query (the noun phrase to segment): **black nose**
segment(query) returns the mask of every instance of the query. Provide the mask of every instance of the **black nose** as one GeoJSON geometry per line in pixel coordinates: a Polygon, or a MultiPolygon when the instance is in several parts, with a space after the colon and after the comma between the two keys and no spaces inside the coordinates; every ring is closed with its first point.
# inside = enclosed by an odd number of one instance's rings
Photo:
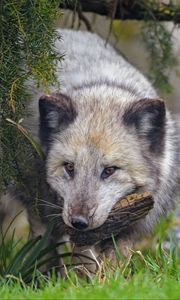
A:
{"type": "Polygon", "coordinates": [[[73,227],[79,230],[83,230],[87,228],[88,226],[88,222],[84,217],[80,216],[77,216],[72,218],[72,222],[71,223],[73,227]]]}

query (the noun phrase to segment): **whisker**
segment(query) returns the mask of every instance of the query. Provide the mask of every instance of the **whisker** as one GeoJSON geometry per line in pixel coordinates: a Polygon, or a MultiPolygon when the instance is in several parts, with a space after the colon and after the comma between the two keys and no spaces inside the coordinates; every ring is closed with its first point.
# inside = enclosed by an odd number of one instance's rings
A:
{"type": "MultiPolygon", "coordinates": [[[[51,207],[58,208],[58,209],[61,208],[62,210],[63,207],[59,205],[52,203],[42,199],[38,199],[38,201],[45,203],[46,205],[51,207]]],[[[42,205],[44,204],[40,204],[38,205],[42,205]]]]}
{"type": "Polygon", "coordinates": [[[59,208],[59,205],[53,203],[43,199],[37,199],[41,202],[42,202],[55,206],[59,208]]]}
{"type": "Polygon", "coordinates": [[[57,210],[58,209],[64,209],[62,207],[58,207],[58,208],[50,204],[42,203],[40,203],[39,206],[43,206],[52,208],[57,210]]]}
{"type": "Polygon", "coordinates": [[[56,217],[61,217],[63,215],[61,214],[50,214],[45,216],[49,217],[53,216],[56,217]]]}

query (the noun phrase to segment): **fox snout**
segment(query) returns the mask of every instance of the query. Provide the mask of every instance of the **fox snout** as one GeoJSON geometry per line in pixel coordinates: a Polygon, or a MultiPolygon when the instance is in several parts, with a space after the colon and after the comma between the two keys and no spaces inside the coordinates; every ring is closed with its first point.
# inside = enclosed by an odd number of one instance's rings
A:
{"type": "Polygon", "coordinates": [[[92,229],[93,221],[93,216],[96,209],[96,207],[90,207],[84,203],[83,202],[83,206],[81,203],[75,203],[77,204],[72,206],[72,204],[64,207],[64,211],[63,216],[64,222],[69,226],[81,231],[86,230],[92,229]]]}

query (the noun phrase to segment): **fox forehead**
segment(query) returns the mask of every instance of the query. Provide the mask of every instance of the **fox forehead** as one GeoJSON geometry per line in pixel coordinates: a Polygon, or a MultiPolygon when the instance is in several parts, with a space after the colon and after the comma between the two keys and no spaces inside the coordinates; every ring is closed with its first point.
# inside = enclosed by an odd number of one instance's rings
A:
{"type": "Polygon", "coordinates": [[[116,131],[110,135],[108,130],[100,131],[90,131],[88,135],[83,132],[83,134],[79,127],[80,126],[73,125],[61,134],[61,142],[57,139],[52,146],[48,160],[48,172],[56,175],[61,176],[61,170],[59,168],[63,161],[68,160],[74,162],[77,169],[82,171],[82,178],[92,172],[99,173],[105,166],[116,166],[127,171],[134,179],[140,185],[144,183],[144,178],[147,178],[148,174],[148,169],[145,161],[141,153],[141,147],[134,136],[130,135],[126,132],[124,133],[122,128],[120,125],[116,127],[116,131]]]}
{"type": "Polygon", "coordinates": [[[95,122],[89,121],[85,118],[84,122],[82,118],[79,121],[77,120],[66,129],[63,132],[57,133],[55,141],[53,142],[51,151],[50,155],[57,164],[66,159],[71,161],[83,159],[83,162],[94,159],[100,161],[102,165],[116,164],[120,166],[124,166],[130,162],[134,157],[140,158],[140,146],[137,140],[133,134],[129,134],[127,129],[125,125],[121,124],[120,120],[116,120],[116,122],[107,123],[103,118],[101,123],[99,118],[99,125],[95,122]]]}
{"type": "Polygon", "coordinates": [[[64,154],[74,157],[80,151],[85,147],[86,147],[90,155],[91,153],[90,149],[94,148],[104,157],[117,158],[127,152],[128,145],[131,144],[134,150],[138,147],[135,131],[132,127],[130,133],[123,121],[123,115],[126,107],[126,103],[117,103],[113,98],[111,102],[103,98],[103,99],[92,98],[80,97],[79,100],[75,98],[74,103],[77,114],[76,118],[74,120],[67,128],[56,133],[56,138],[52,145],[54,149],[60,156],[64,154]]]}
{"type": "Polygon", "coordinates": [[[76,119],[64,130],[57,133],[57,138],[63,143],[68,144],[72,147],[76,149],[80,148],[85,145],[92,145],[106,153],[114,149],[115,151],[120,136],[124,135],[123,128],[125,126],[121,126],[121,118],[118,114],[118,112],[111,107],[111,109],[107,107],[102,107],[102,104],[98,103],[92,108],[89,100],[89,104],[85,104],[78,109],[79,107],[76,108],[78,113],[76,119]]]}

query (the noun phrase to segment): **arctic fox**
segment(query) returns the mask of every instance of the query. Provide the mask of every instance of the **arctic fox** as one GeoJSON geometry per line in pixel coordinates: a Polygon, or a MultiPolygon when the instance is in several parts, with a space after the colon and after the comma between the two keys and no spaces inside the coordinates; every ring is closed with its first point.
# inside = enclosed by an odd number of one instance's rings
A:
{"type": "MultiPolygon", "coordinates": [[[[57,75],[61,83],[61,92],[53,90],[48,95],[31,87],[34,94],[31,106],[32,117],[25,121],[25,124],[42,145],[46,157],[45,172],[39,175],[46,186],[53,190],[41,188],[44,192],[39,194],[39,207],[41,219],[37,221],[32,206],[33,200],[21,195],[21,199],[25,204],[29,212],[32,229],[35,235],[39,234],[40,230],[46,226],[54,212],[59,213],[58,205],[62,205],[62,218],[67,225],[78,230],[90,230],[103,224],[112,208],[119,199],[135,191],[147,191],[152,193],[154,200],[154,207],[145,218],[140,221],[134,226],[128,238],[130,241],[150,231],[162,215],[166,214],[173,206],[178,172],[178,144],[176,126],[162,99],[160,99],[152,85],[136,68],[131,65],[109,45],[105,46],[104,40],[92,33],[70,30],[59,30],[62,41],[57,41],[56,46],[60,53],[65,53],[65,60],[57,64],[57,75]],[[55,191],[55,197],[48,196],[55,191]]],[[[55,239],[61,238],[62,233],[59,227],[54,234],[55,239]]],[[[40,170],[36,170],[38,175],[40,170]]]]}

